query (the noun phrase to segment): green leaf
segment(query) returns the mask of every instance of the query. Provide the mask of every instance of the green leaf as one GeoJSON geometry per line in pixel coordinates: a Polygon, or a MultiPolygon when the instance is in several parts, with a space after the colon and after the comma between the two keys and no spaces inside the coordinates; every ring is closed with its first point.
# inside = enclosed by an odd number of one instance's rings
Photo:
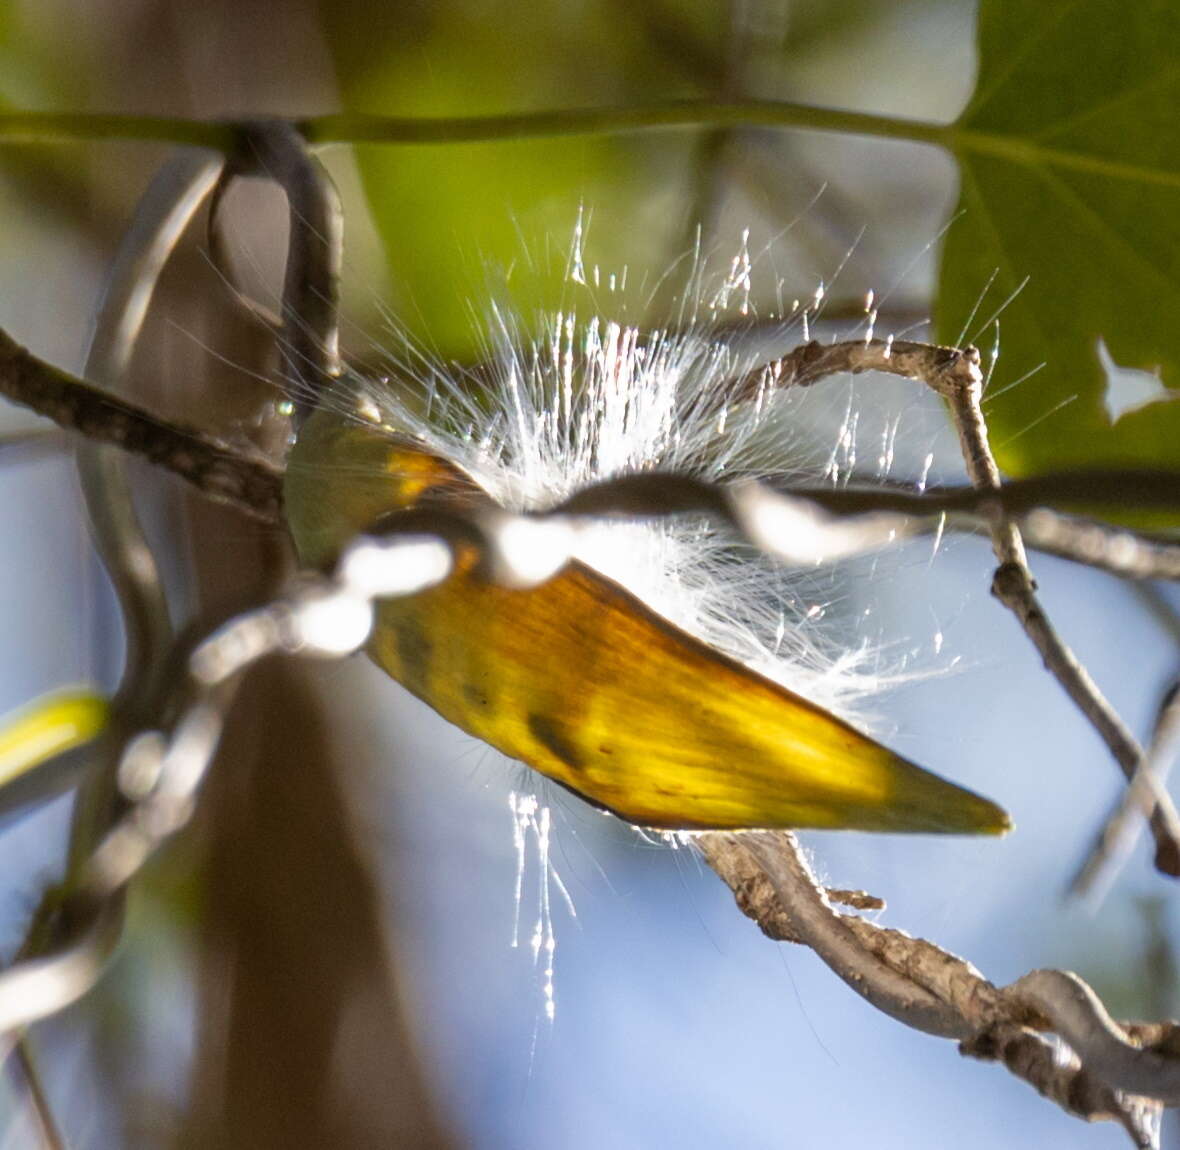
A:
{"type": "MultiPolygon", "coordinates": [[[[938,303],[939,337],[948,343],[975,336],[986,350],[994,337],[978,328],[1027,279],[1027,285],[1000,314],[1000,357],[985,407],[999,461],[1010,474],[1028,474],[1061,467],[1116,464],[1177,465],[1180,457],[1180,393],[1154,389],[1162,396],[1114,419],[1108,411],[1104,355],[1123,368],[1158,371],[1166,388],[1180,387],[1180,7],[1172,0],[1116,5],[1106,0],[1054,0],[1031,5],[1017,0],[982,0],[979,27],[979,73],[974,97],[945,137],[958,158],[961,175],[960,217],[952,226],[943,250],[938,303]],[[968,318],[993,274],[994,279],[970,324],[968,318]],[[1004,389],[1043,363],[1031,378],[1004,389]]],[[[1151,392],[1139,377],[1139,399],[1151,392]]]]}

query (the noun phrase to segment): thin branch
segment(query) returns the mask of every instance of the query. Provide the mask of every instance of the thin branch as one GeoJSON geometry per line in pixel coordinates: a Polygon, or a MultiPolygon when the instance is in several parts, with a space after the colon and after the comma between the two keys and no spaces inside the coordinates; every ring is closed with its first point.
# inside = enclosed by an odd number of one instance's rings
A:
{"type": "Polygon", "coordinates": [[[163,142],[204,148],[228,154],[236,150],[240,129],[231,121],[202,120],[174,117],[21,111],[0,114],[0,141],[7,143],[55,143],[84,142],[113,139],[163,142]]]}
{"type": "Polygon", "coordinates": [[[1043,475],[1025,480],[1006,481],[997,493],[970,486],[933,486],[919,492],[901,485],[821,487],[771,484],[784,493],[809,500],[835,515],[854,515],[883,510],[926,518],[938,514],[953,516],[938,526],[943,531],[972,530],[997,507],[1017,520],[1025,544],[1034,550],[1132,580],[1180,580],[1180,543],[1055,510],[1054,506],[1108,507],[1117,514],[1129,508],[1180,510],[1180,472],[1102,469],[1043,475]]]}
{"type": "Polygon", "coordinates": [[[1076,1055],[1059,1043],[1028,1028],[1006,1023],[1000,1023],[959,1044],[960,1053],[967,1057],[1000,1063],[1015,1076],[1028,1082],[1043,1096],[1069,1113],[1088,1121],[1116,1121],[1123,1127],[1137,1150],[1159,1150],[1159,1129],[1162,1111],[1159,1102],[1118,1091],[1098,1077],[1087,1072],[1076,1055]]]}
{"type": "Polygon", "coordinates": [[[1156,796],[1164,789],[1168,774],[1180,750],[1180,690],[1173,688],[1160,710],[1150,745],[1115,808],[1105,822],[1090,853],[1070,884],[1070,893],[1076,895],[1099,895],[1109,889],[1121,867],[1135,847],[1141,818],[1152,815],[1156,796]]]}
{"type": "MultiPolygon", "coordinates": [[[[161,272],[191,220],[211,190],[223,165],[219,158],[184,149],[166,161],[141,197],[130,226],[124,231],[98,307],[84,369],[85,377],[117,391],[124,383],[161,272]]],[[[149,669],[162,663],[172,640],[172,627],[162,578],[136,511],[131,481],[126,470],[126,455],[113,445],[86,440],[78,449],[77,462],[92,532],[98,551],[115,590],[123,620],[126,648],[122,682],[116,709],[152,694],[149,669]]]]}
{"type": "Polygon", "coordinates": [[[813,906],[807,919],[796,918],[795,908],[805,901],[815,904],[816,881],[793,835],[704,833],[692,838],[718,876],[733,890],[739,907],[771,939],[813,946],[816,936],[835,929],[829,919],[839,918],[841,931],[852,933],[865,957],[849,950],[838,956],[830,945],[822,943],[828,963],[840,977],[851,983],[866,979],[869,970],[883,965],[895,974],[902,974],[927,997],[919,1000],[923,1014],[916,1021],[902,1013],[894,1015],[909,1025],[943,1037],[962,1039],[976,1033],[982,1025],[1001,1016],[1024,1023],[1028,1018],[1001,1011],[999,993],[972,965],[926,941],[849,915],[840,915],[829,906],[813,906]],[[756,854],[748,844],[756,837],[763,842],[756,854]],[[780,856],[769,866],[766,856],[771,853],[780,856]],[[939,1004],[939,1011],[930,1015],[931,1003],[939,1004]]]}
{"type": "MultiPolygon", "coordinates": [[[[1074,519],[1039,507],[1022,519],[1020,525],[1026,544],[1040,551],[1132,580],[1180,580],[1180,544],[1146,537],[1125,529],[1113,528],[1104,524],[1074,519]]],[[[1175,480],[1180,488],[1180,475],[1175,480]]]]}
{"type": "Polygon", "coordinates": [[[61,913],[63,908],[43,912],[35,934],[31,935],[13,963],[0,971],[0,1035],[17,1030],[59,1011],[81,998],[96,984],[121,935],[123,919],[123,902],[120,891],[97,907],[88,899],[76,899],[67,913],[61,913]]]}
{"type": "MultiPolygon", "coordinates": [[[[834,514],[853,514],[879,510],[921,515],[960,513],[980,514],[998,509],[1010,516],[1023,516],[1022,526],[1050,546],[1055,544],[1053,533],[1088,527],[1089,521],[1073,517],[1068,523],[1047,522],[1039,525],[1033,513],[1047,507],[1094,513],[1101,509],[1125,513],[1130,509],[1180,512],[1180,470],[1104,467],[1045,473],[1034,477],[1005,480],[999,489],[980,488],[974,485],[932,485],[922,490],[894,482],[852,483],[838,488],[794,484],[784,488],[771,477],[769,481],[776,489],[812,500],[834,514]]],[[[1148,535],[1130,533],[1139,543],[1180,553],[1180,543],[1148,535]]],[[[1104,531],[1121,531],[1126,529],[1097,524],[1104,531]]],[[[1113,566],[1119,561],[1111,555],[1108,560],[1113,566]]],[[[1080,552],[1087,549],[1082,543],[1075,548],[1080,552]]]]}
{"type": "MultiPolygon", "coordinates": [[[[1144,755],[1141,747],[1078,659],[1053,628],[1036,595],[1036,583],[1029,568],[1019,527],[998,508],[990,515],[993,550],[999,563],[992,582],[993,594],[1017,617],[1045,664],[1109,748],[1128,780],[1134,778],[1144,755]]],[[[970,362],[971,372],[932,375],[926,382],[947,399],[958,434],[968,477],[982,491],[997,492],[1002,486],[1001,475],[990,449],[986,423],[981,407],[982,379],[976,351],[970,362]]],[[[1155,807],[1150,822],[1156,844],[1155,865],[1160,872],[1180,877],[1180,819],[1168,795],[1155,786],[1155,807]]],[[[1145,785],[1154,784],[1154,775],[1144,775],[1145,785]]]]}
{"type": "Polygon", "coordinates": [[[1019,979],[1004,990],[1004,994],[1035,1009],[1049,1020],[1053,1029],[1078,1055],[1091,1073],[1123,1093],[1153,1098],[1170,1107],[1180,1106],[1180,1064],[1174,1044],[1178,1030],[1170,1026],[1151,1044],[1131,1041],[1121,1026],[1112,1019],[1094,991],[1076,974],[1053,970],[1037,970],[1019,979]]]}
{"type": "Polygon", "coordinates": [[[42,1150],[66,1150],[66,1143],[59,1129],[27,1036],[23,1034],[16,1042],[13,1050],[14,1068],[18,1071],[28,1096],[42,1150]]]}
{"type": "Polygon", "coordinates": [[[338,304],[343,245],[343,220],[338,194],[324,167],[310,154],[306,142],[293,125],[280,121],[260,121],[247,125],[239,152],[229,161],[228,176],[259,176],[277,183],[288,199],[288,248],[282,296],[280,347],[288,391],[298,406],[298,421],[312,411],[341,370],[338,346],[338,304]]]}
{"type": "MultiPolygon", "coordinates": [[[[398,144],[444,144],[608,134],[674,128],[777,127],[876,137],[943,145],[951,140],[953,126],[784,101],[747,99],[662,101],[628,106],[557,109],[488,116],[415,118],[354,114],[333,114],[293,121],[275,121],[293,126],[312,148],[343,143],[398,144]]],[[[205,148],[230,154],[237,150],[242,132],[250,130],[250,121],[194,120],[178,117],[36,112],[11,112],[0,116],[0,143],[60,143],[115,139],[167,142],[205,148]]],[[[980,136],[979,145],[998,147],[1004,142],[980,136]]]]}
{"type": "MultiPolygon", "coordinates": [[[[920,533],[978,530],[997,506],[1014,515],[1034,546],[1056,556],[1129,579],[1180,579],[1180,546],[1098,522],[1080,520],[1036,505],[1042,497],[1055,495],[1070,503],[1089,498],[1090,487],[1098,487],[1091,500],[1124,507],[1132,491],[1146,496],[1140,506],[1180,506],[1180,472],[1103,471],[1072,473],[1007,483],[995,493],[974,487],[934,487],[918,492],[900,487],[834,487],[764,482],[766,489],[834,517],[846,519],[856,532],[856,548],[867,550],[872,538],[888,544],[920,533]],[[875,533],[870,526],[873,517],[881,517],[875,533]],[[1035,510],[1021,514],[1030,505],[1035,510]]],[[[664,472],[650,472],[587,486],[560,505],[560,509],[640,518],[705,511],[728,515],[724,489],[664,472]]]]}
{"type": "MultiPolygon", "coordinates": [[[[139,518],[125,453],[110,444],[87,439],[78,447],[76,463],[95,549],[115,591],[125,642],[125,657],[110,709],[110,730],[101,741],[97,761],[84,777],[72,807],[64,890],[69,890],[85,862],[117,814],[121,801],[116,775],[121,737],[150,718],[158,683],[175,638],[168,601],[157,560],[139,518]]],[[[221,160],[201,152],[182,150],[162,165],[141,197],[130,225],[124,230],[97,309],[84,368],[85,375],[117,391],[123,386],[161,273],[183,232],[211,189],[221,168],[221,160]]]]}
{"type": "Polygon", "coordinates": [[[270,522],[279,522],[281,502],[281,473],[270,462],[244,448],[232,446],[195,429],[165,421],[143,409],[105,393],[83,381],[38,359],[0,330],[0,394],[89,439],[112,444],[163,467],[193,484],[209,498],[233,505],[253,517],[270,522]]]}
{"type": "Polygon", "coordinates": [[[784,356],[775,358],[737,378],[725,388],[723,398],[732,403],[748,402],[764,392],[794,387],[807,387],[836,374],[857,374],[874,371],[922,381],[937,389],[961,385],[978,375],[978,352],[973,348],[963,349],[890,338],[846,341],[830,344],[813,341],[799,345],[784,356]]]}
{"type": "MultiPolygon", "coordinates": [[[[466,117],[408,118],[346,113],[279,122],[291,125],[314,148],[337,144],[425,145],[598,135],[661,129],[718,127],[794,129],[863,136],[934,145],[965,153],[1025,162],[1037,160],[1060,169],[1092,173],[1096,169],[1130,178],[1150,178],[1156,183],[1180,188],[1180,176],[1135,164],[1101,161],[1044,143],[1019,139],[1007,134],[967,130],[954,123],[936,123],[774,100],[679,100],[615,107],[576,108],[466,117]]],[[[173,142],[232,154],[254,121],[198,121],[181,118],[66,113],[18,112],[0,115],[0,143],[58,143],[112,139],[173,142]]]]}
{"type": "Polygon", "coordinates": [[[950,139],[952,126],[783,101],[747,99],[743,100],[678,100],[609,108],[577,108],[488,116],[441,118],[404,118],[350,114],[325,115],[298,122],[301,132],[312,146],[341,143],[435,144],[600,134],[680,127],[777,127],[880,137],[913,142],[941,144],[950,139]]]}
{"type": "Polygon", "coordinates": [[[733,891],[740,908],[772,939],[799,943],[813,949],[853,990],[906,1025],[960,1042],[963,1054],[1000,1063],[1068,1112],[1090,1120],[1113,1119],[1125,1127],[1137,1147],[1153,1148],[1161,1102],[1169,1102],[1180,1088],[1180,1062],[1172,1045],[1177,1029],[1170,1024],[1147,1028],[1114,1023],[1088,986],[1075,976],[1055,971],[1038,971],[1005,988],[997,988],[969,963],[927,941],[831,909],[792,834],[707,834],[693,837],[711,867],[733,891]],[[1070,1045],[1065,1051],[1043,1033],[1051,1032],[1070,1045]]]}

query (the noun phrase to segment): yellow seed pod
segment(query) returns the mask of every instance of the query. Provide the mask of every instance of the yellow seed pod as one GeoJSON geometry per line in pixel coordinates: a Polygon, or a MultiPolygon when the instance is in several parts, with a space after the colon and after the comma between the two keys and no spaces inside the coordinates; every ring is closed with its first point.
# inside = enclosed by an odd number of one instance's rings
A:
{"type": "MultiPolygon", "coordinates": [[[[368,654],[390,675],[455,725],[633,824],[666,829],[841,828],[873,831],[996,834],[1009,828],[1008,816],[998,806],[899,757],[828,712],[674,626],[625,588],[585,564],[574,562],[541,587],[516,591],[487,583],[475,571],[475,555],[460,556],[455,573],[437,589],[381,604],[368,654]]],[[[431,501],[487,499],[473,477],[426,446],[374,424],[320,410],[305,423],[288,462],[285,492],[287,518],[302,561],[311,567],[329,566],[344,544],[383,515],[431,501]]]]}

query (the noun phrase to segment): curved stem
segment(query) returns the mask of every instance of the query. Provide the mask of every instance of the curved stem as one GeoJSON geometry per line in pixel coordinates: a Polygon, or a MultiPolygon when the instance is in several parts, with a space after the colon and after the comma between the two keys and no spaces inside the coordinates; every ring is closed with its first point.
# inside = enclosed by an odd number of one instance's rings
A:
{"type": "Polygon", "coordinates": [[[243,146],[229,168],[231,175],[261,176],[277,183],[287,198],[289,210],[288,254],[283,286],[280,346],[287,384],[296,401],[297,422],[315,408],[340,372],[338,307],[343,238],[343,218],[338,193],[322,164],[315,158],[297,128],[289,123],[263,120],[247,126],[243,146]]]}
{"type": "MultiPolygon", "coordinates": [[[[137,725],[153,694],[172,641],[173,631],[162,577],[138,515],[124,453],[110,445],[87,441],[79,447],[77,462],[95,547],[115,590],[126,634],[126,656],[113,708],[112,733],[117,740],[122,727],[137,725]]],[[[212,189],[222,166],[218,158],[184,149],[164,164],[145,192],[113,262],[97,312],[85,367],[86,374],[117,390],[125,377],[160,275],[187,226],[212,189]]],[[[116,761],[113,756],[86,781],[75,805],[70,842],[70,878],[88,856],[117,808],[116,761]]]]}
{"type": "Polygon", "coordinates": [[[204,121],[175,117],[23,111],[0,114],[0,143],[63,143],[114,140],[158,141],[211,149],[225,153],[233,152],[239,139],[239,128],[232,121],[204,121]]]}
{"type": "MultiPolygon", "coordinates": [[[[778,127],[868,136],[933,144],[948,144],[952,126],[785,101],[751,100],[716,101],[684,99],[616,107],[545,110],[485,116],[425,118],[346,113],[307,118],[293,124],[311,146],[365,143],[406,144],[437,144],[584,135],[683,127],[778,127]]],[[[0,143],[62,143],[114,139],[173,142],[231,153],[238,149],[244,125],[233,121],[202,121],[171,117],[39,112],[14,112],[0,115],[0,143]]]]}
{"type": "Polygon", "coordinates": [[[1094,991],[1074,973],[1055,970],[1036,970],[1020,978],[1004,990],[1008,996],[1026,1002],[1050,1019],[1054,1031],[1077,1053],[1092,1075],[1124,1093],[1153,1098],[1170,1107],[1180,1106],[1180,1060],[1169,1050],[1146,1048],[1131,1040],[1112,1018],[1094,991]]]}
{"type": "Polygon", "coordinates": [[[393,117],[347,113],[304,119],[297,125],[310,144],[363,143],[426,144],[568,136],[679,127],[776,127],[870,136],[934,144],[944,143],[950,126],[895,117],[835,109],[793,102],[748,99],[728,101],[689,100],[656,102],[625,107],[583,108],[468,117],[426,118],[393,117]]]}

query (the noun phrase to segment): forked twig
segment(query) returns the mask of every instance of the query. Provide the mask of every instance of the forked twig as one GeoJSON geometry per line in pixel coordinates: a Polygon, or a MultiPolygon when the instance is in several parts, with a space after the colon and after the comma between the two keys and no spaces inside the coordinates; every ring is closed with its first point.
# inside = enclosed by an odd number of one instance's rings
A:
{"type": "MultiPolygon", "coordinates": [[[[1144,751],[1079,660],[1052,626],[1036,594],[1036,583],[1029,567],[1020,527],[997,498],[991,506],[983,505],[999,566],[993,578],[992,593],[1016,616],[1050,671],[1107,745],[1131,786],[1116,823],[1125,825],[1128,810],[1142,808],[1150,812],[1150,826],[1156,842],[1155,866],[1163,873],[1180,877],[1180,816],[1152,770],[1144,770],[1144,751]]],[[[938,348],[920,344],[868,340],[861,349],[851,345],[803,345],[781,360],[739,381],[738,395],[756,388],[811,385],[825,373],[878,370],[921,380],[946,399],[957,431],[968,477],[979,492],[1001,494],[1004,484],[991,450],[981,403],[983,382],[977,349],[938,348]]],[[[1083,554],[1088,550],[1130,573],[1141,571],[1161,575],[1180,565],[1180,551],[1173,544],[1143,540],[1128,532],[1104,532],[1095,525],[1079,525],[1036,509],[1028,516],[1034,534],[1058,549],[1083,554]]]]}
{"type": "Polygon", "coordinates": [[[1036,971],[1001,989],[988,981],[975,967],[932,943],[833,909],[810,869],[793,835],[780,833],[706,834],[693,839],[709,864],[735,893],[739,907],[771,938],[809,946],[851,988],[875,1006],[917,1030],[958,1041],[963,1054],[1000,1063],[1066,1111],[1088,1120],[1118,1120],[1136,1145],[1147,1150],[1156,1145],[1161,1106],[1180,1104],[1180,1053],[1175,1044],[1180,1031],[1173,1023],[1149,1027],[1113,1022],[1092,990],[1078,976],[1059,971],[1036,971]],[[1047,1034],[1069,1044],[1065,1050],[1047,1034]]]}
{"type": "MultiPolygon", "coordinates": [[[[1143,750],[1077,657],[1053,628],[1037,596],[1019,525],[1002,507],[1003,482],[989,444],[986,421],[981,406],[983,379],[976,348],[954,349],[904,341],[869,340],[862,343],[804,344],[784,357],[739,378],[729,390],[734,401],[753,399],[766,390],[812,385],[829,374],[876,370],[919,380],[946,399],[957,431],[968,477],[978,491],[995,499],[982,505],[999,565],[993,577],[992,593],[1017,617],[1045,664],[1108,747],[1127,779],[1138,778],[1138,789],[1149,789],[1154,806],[1149,823],[1156,842],[1155,866],[1163,873],[1180,877],[1180,815],[1151,772],[1140,772],[1143,750]]],[[[1127,567],[1153,569],[1153,561],[1173,562],[1176,549],[1164,543],[1152,548],[1144,541],[1136,540],[1135,554],[1126,557],[1127,567]]],[[[1068,521],[1043,516],[1032,523],[1043,538],[1047,534],[1059,551],[1071,536],[1068,521]]],[[[1086,545],[1095,546],[1093,532],[1086,539],[1086,545]]]]}
{"type": "MultiPolygon", "coordinates": [[[[1029,567],[1019,526],[1001,510],[995,508],[990,515],[993,550],[1000,565],[993,576],[992,593],[1017,617],[1045,664],[1105,743],[1128,780],[1136,776],[1144,755],[1141,747],[1069,646],[1055,631],[1036,594],[1036,582],[1029,567]]],[[[999,491],[1003,481],[990,448],[986,422],[981,406],[983,379],[977,350],[968,347],[958,359],[935,364],[923,380],[947,400],[958,435],[968,477],[980,491],[999,491]]],[[[1156,845],[1155,864],[1158,870],[1172,876],[1180,876],[1180,816],[1163,788],[1153,787],[1154,810],[1150,822],[1156,845]]],[[[1145,774],[1144,786],[1152,787],[1154,776],[1145,774]]]]}

